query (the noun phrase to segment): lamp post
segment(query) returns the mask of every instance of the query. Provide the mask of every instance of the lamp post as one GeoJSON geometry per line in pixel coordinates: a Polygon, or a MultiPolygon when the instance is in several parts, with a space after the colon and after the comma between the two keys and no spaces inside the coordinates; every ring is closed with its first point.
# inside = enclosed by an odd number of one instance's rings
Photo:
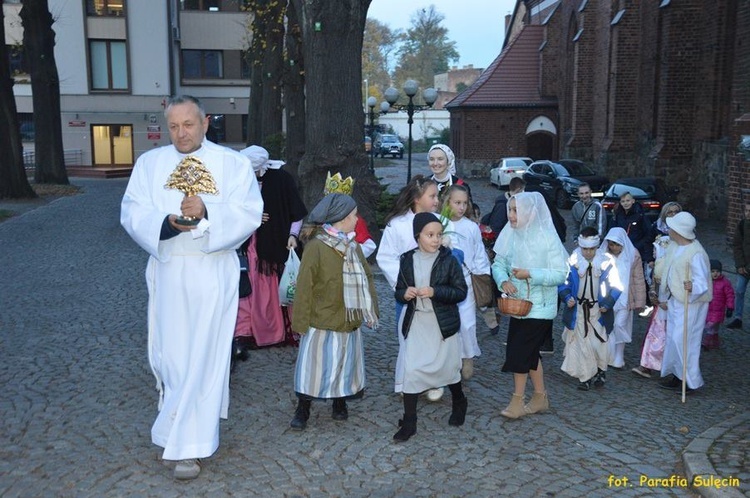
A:
{"type": "Polygon", "coordinates": [[[378,100],[373,96],[367,97],[367,105],[369,108],[369,129],[370,145],[369,158],[370,172],[374,174],[374,142],[373,138],[374,132],[374,126],[375,114],[374,109],[378,100]]]}
{"type": "Polygon", "coordinates": [[[411,180],[412,146],[412,135],[413,115],[417,112],[431,107],[437,99],[437,91],[433,88],[428,88],[423,91],[423,97],[425,104],[414,104],[413,99],[419,91],[418,83],[414,80],[407,80],[403,88],[404,92],[408,98],[408,104],[396,104],[399,97],[399,91],[392,87],[385,91],[385,97],[390,106],[399,111],[406,111],[408,116],[407,122],[409,127],[408,148],[407,179],[407,183],[411,180]]]}

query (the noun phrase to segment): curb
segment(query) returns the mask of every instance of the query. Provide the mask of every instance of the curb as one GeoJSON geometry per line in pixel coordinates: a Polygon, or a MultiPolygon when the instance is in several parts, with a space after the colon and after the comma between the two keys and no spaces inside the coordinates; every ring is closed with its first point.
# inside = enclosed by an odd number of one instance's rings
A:
{"type": "MultiPolygon", "coordinates": [[[[744,412],[712,427],[699,435],[689,443],[683,452],[682,457],[688,482],[692,483],[697,475],[708,479],[712,477],[721,477],[709,459],[708,452],[715,442],[726,433],[736,428],[750,423],[750,412],[744,412]]],[[[745,495],[736,488],[718,488],[707,486],[692,488],[703,497],[712,498],[744,498],[745,495]]]]}

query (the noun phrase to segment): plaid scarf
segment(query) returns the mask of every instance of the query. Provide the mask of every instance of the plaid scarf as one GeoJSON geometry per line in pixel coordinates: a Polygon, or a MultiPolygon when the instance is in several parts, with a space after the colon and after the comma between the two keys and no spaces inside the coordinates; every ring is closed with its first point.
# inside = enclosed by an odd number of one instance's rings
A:
{"type": "Polygon", "coordinates": [[[323,230],[316,233],[316,238],[343,255],[343,276],[344,304],[348,320],[362,319],[373,328],[377,327],[378,318],[375,312],[367,278],[364,268],[356,252],[357,243],[348,234],[338,231],[329,224],[323,224],[323,230]]]}

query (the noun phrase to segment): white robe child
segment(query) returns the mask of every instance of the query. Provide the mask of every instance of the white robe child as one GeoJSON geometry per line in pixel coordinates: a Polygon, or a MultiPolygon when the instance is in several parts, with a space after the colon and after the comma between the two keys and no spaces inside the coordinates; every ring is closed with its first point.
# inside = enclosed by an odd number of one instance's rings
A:
{"type": "Polygon", "coordinates": [[[464,217],[453,223],[453,229],[448,235],[451,239],[452,247],[464,252],[464,263],[462,269],[468,288],[467,298],[458,304],[461,324],[459,334],[461,339],[462,349],[461,355],[462,359],[478,357],[481,353],[476,334],[476,303],[470,274],[491,274],[490,262],[483,244],[479,227],[476,223],[464,217]]]}
{"type": "Polygon", "coordinates": [[[218,189],[217,195],[200,194],[208,215],[197,228],[165,240],[159,240],[165,216],[179,213],[184,194],[177,190],[164,188],[169,176],[185,156],[170,145],[147,152],[136,161],[121,207],[121,224],[132,238],[150,255],[146,270],[146,278],[149,295],[148,312],[148,356],[160,395],[158,415],[152,429],[152,442],[164,448],[163,458],[169,460],[209,457],[217,450],[219,442],[219,420],[228,416],[230,354],[238,304],[239,262],[235,249],[254,232],[260,224],[263,202],[249,159],[229,149],[204,140],[200,149],[190,154],[200,159],[211,173],[218,189]]]}
{"type": "Polygon", "coordinates": [[[684,291],[668,289],[667,283],[672,282],[676,288],[679,284],[671,274],[682,269],[675,267],[685,260],[684,253],[690,249],[690,245],[699,243],[695,241],[687,246],[676,246],[668,255],[667,265],[660,290],[659,301],[667,301],[667,332],[661,371],[662,377],[672,374],[681,380],[683,376],[683,341],[685,325],[687,325],[687,346],[686,385],[691,389],[699,389],[704,383],[700,370],[699,360],[701,351],[701,344],[710,298],[713,283],[710,276],[710,267],[706,253],[701,248],[689,258],[690,278],[692,289],[689,295],[687,324],[685,322],[684,291]]]}

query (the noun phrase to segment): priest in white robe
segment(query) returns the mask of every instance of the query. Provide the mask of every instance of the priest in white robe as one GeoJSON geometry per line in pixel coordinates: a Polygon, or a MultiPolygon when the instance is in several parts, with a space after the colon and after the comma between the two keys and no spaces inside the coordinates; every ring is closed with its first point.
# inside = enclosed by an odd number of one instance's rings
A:
{"type": "Polygon", "coordinates": [[[153,443],[164,448],[163,459],[177,461],[173,475],[179,479],[193,479],[200,473],[200,458],[211,456],[219,446],[219,420],[228,416],[230,355],[238,303],[239,263],[236,248],[260,226],[263,202],[249,159],[234,151],[204,139],[209,122],[201,103],[193,97],[183,96],[171,100],[165,112],[172,144],[144,153],[136,162],[121,207],[121,224],[132,238],[149,254],[146,275],[148,294],[148,355],[159,393],[159,413],[151,430],[153,443]],[[215,192],[187,196],[180,190],[165,187],[178,164],[190,155],[212,176],[215,192]],[[178,216],[193,218],[198,224],[193,226],[181,224],[178,216]]]}

